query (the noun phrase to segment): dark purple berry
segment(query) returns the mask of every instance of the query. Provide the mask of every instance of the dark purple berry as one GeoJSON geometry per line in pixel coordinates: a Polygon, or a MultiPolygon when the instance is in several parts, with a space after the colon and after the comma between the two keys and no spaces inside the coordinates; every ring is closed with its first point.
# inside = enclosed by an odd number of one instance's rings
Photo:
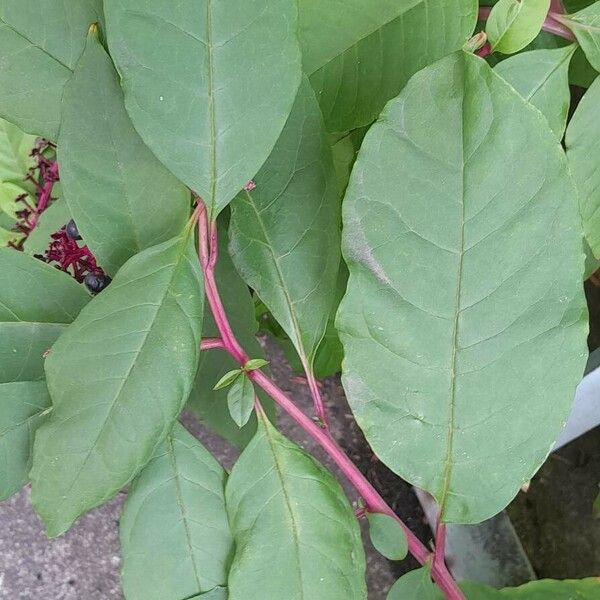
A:
{"type": "Polygon", "coordinates": [[[85,276],[84,283],[90,292],[97,294],[103,290],[110,283],[111,279],[107,276],[103,274],[99,273],[89,273],[85,276]]]}
{"type": "Polygon", "coordinates": [[[82,239],[75,222],[72,218],[65,227],[66,232],[68,237],[73,240],[77,241],[82,239]]]}

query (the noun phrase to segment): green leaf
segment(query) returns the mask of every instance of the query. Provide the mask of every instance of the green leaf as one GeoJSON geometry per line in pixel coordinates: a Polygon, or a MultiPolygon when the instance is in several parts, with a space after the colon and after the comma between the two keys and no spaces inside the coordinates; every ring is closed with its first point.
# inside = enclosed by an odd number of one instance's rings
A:
{"type": "Polygon", "coordinates": [[[52,203],[40,216],[37,224],[35,228],[29,235],[24,244],[24,251],[32,255],[43,255],[48,248],[51,242],[51,235],[59,230],[69,222],[72,217],[67,204],[61,197],[62,193],[58,190],[60,182],[56,182],[53,191],[53,195],[60,197],[52,203]]]}
{"type": "Polygon", "coordinates": [[[207,592],[218,586],[225,586],[233,547],[233,542],[228,523],[224,495],[226,473],[209,452],[180,425],[176,424],[173,430],[159,447],[154,456],[133,483],[127,497],[120,522],[120,530],[123,561],[122,577],[124,594],[128,600],[157,600],[190,598],[198,592],[207,592]]]}
{"type": "MultiPolygon", "coordinates": [[[[239,369],[239,365],[226,352],[219,350],[201,351],[199,368],[188,407],[192,412],[205,426],[239,447],[245,447],[256,431],[256,417],[252,417],[248,425],[240,429],[232,419],[227,406],[226,389],[214,391],[211,385],[231,369],[239,369]]],[[[248,288],[236,271],[227,250],[228,241],[226,228],[219,224],[219,258],[217,262],[215,275],[226,313],[237,339],[250,356],[264,356],[264,352],[256,337],[258,326],[255,316],[254,304],[248,288]]],[[[218,336],[219,332],[209,311],[205,311],[203,330],[203,336],[218,336]]],[[[259,390],[258,394],[262,405],[269,414],[274,414],[273,401],[259,390]]]]}
{"type": "Polygon", "coordinates": [[[271,598],[296,598],[338,600],[366,600],[365,561],[358,523],[340,486],[320,464],[276,431],[261,412],[257,433],[234,466],[226,488],[226,504],[237,550],[229,573],[229,600],[249,600],[271,598]],[[268,564],[268,578],[264,573],[268,564]]]}
{"type": "Polygon", "coordinates": [[[437,590],[431,580],[429,569],[425,567],[408,572],[396,581],[390,590],[387,596],[387,600],[437,600],[438,596],[437,590]]]}
{"type": "Polygon", "coordinates": [[[0,119],[0,181],[5,182],[11,182],[27,189],[31,189],[24,179],[27,174],[29,169],[34,165],[34,161],[30,154],[36,143],[36,137],[23,132],[13,124],[3,119],[0,119]]]}
{"type": "Polygon", "coordinates": [[[296,3],[292,0],[236,0],[225,3],[208,0],[186,0],[176,3],[166,0],[140,4],[137,0],[104,0],[110,51],[121,74],[127,108],[137,130],[158,158],[178,177],[204,199],[212,220],[257,172],[271,151],[284,125],[293,103],[301,76],[300,52],[296,36],[296,3]]]}
{"type": "Polygon", "coordinates": [[[562,139],[565,130],[570,101],[570,94],[568,74],[570,61],[577,46],[572,45],[550,50],[538,50],[519,54],[501,62],[495,67],[495,71],[509,83],[529,102],[542,112],[558,139],[562,139]]]}
{"type": "Polygon", "coordinates": [[[31,456],[35,431],[43,421],[45,417],[44,413],[51,405],[50,398],[44,381],[16,381],[0,383],[0,392],[2,396],[0,404],[0,501],[6,500],[28,482],[28,475],[31,465],[31,456]]]}
{"type": "Polygon", "coordinates": [[[303,53],[304,72],[309,75],[330,131],[343,132],[372,122],[388,100],[398,94],[410,77],[421,68],[461,47],[471,34],[476,22],[478,3],[473,0],[446,0],[442,2],[430,2],[426,0],[370,0],[347,0],[343,3],[318,0],[299,0],[299,35],[303,53]]]}
{"type": "Polygon", "coordinates": [[[244,366],[244,370],[249,371],[263,368],[269,364],[269,361],[261,358],[256,359],[252,359],[246,362],[244,366]]]}
{"type": "Polygon", "coordinates": [[[517,52],[525,47],[538,35],[550,7],[550,0],[500,0],[493,7],[486,24],[486,32],[493,51],[497,51],[506,54],[511,54],[517,52]]]}
{"type": "Polygon", "coordinates": [[[33,199],[27,190],[23,186],[8,182],[0,182],[0,210],[16,221],[17,217],[16,213],[24,207],[17,205],[16,199],[22,195],[26,195],[30,205],[35,204],[33,199]]]}
{"type": "Polygon", "coordinates": [[[213,392],[227,387],[233,383],[237,379],[242,375],[242,371],[239,367],[238,369],[231,370],[226,373],[219,380],[213,387],[213,392]]]}
{"type": "Polygon", "coordinates": [[[3,227],[0,227],[0,247],[6,247],[11,243],[15,243],[22,239],[23,235],[21,233],[7,229],[3,227]]]}
{"type": "Polygon", "coordinates": [[[571,172],[579,193],[579,201],[585,236],[595,257],[600,259],[600,171],[598,167],[598,158],[600,150],[600,123],[598,119],[597,108],[600,101],[600,79],[598,77],[582,98],[569,123],[565,138],[565,144],[571,172]]]}
{"type": "Polygon", "coordinates": [[[584,241],[584,249],[585,259],[584,278],[583,276],[584,281],[590,278],[600,267],[600,260],[595,257],[589,245],[585,239],[584,241]]]}
{"type": "Polygon", "coordinates": [[[234,381],[228,393],[227,398],[228,406],[231,417],[238,426],[242,427],[247,424],[254,410],[255,398],[255,394],[253,385],[250,379],[244,375],[234,381]]]}
{"type": "Polygon", "coordinates": [[[479,522],[499,512],[543,463],[566,419],[587,358],[587,319],[582,288],[583,260],[580,217],[564,154],[540,112],[533,108],[480,58],[459,51],[417,74],[371,128],[362,145],[344,202],[343,252],[350,271],[348,290],[339,310],[337,324],[345,350],[343,382],[354,415],[378,457],[404,479],[436,496],[445,522],[479,522]]]}
{"type": "Polygon", "coordinates": [[[369,524],[369,533],[371,541],[376,550],[385,557],[391,560],[397,561],[406,558],[408,551],[408,543],[404,531],[396,519],[382,513],[367,512],[367,517],[369,524]]]}
{"type": "Polygon", "coordinates": [[[309,84],[305,79],[286,126],[269,159],[255,178],[256,189],[242,192],[233,202],[230,229],[230,248],[233,261],[245,282],[255,290],[293,342],[306,370],[311,370],[316,350],[323,337],[334,298],[339,262],[339,206],[335,176],[330,149],[319,109],[309,84]]]}
{"type": "Polygon", "coordinates": [[[158,445],[170,431],[189,394],[198,363],[203,300],[201,275],[192,237],[187,229],[184,235],[142,252],[129,260],[106,290],[94,298],[54,346],[46,362],[46,374],[54,408],[51,419],[38,430],[34,447],[34,461],[31,473],[33,505],[41,516],[51,537],[61,534],[85,511],[103,503],[129,482],[148,461],[158,445]]]}
{"type": "Polygon", "coordinates": [[[593,4],[574,14],[566,15],[556,15],[556,19],[571,29],[580,45],[588,60],[596,71],[600,71],[600,2],[594,2],[593,4]]]}
{"type": "Polygon", "coordinates": [[[15,124],[28,133],[39,135],[56,141],[60,120],[60,107],[63,90],[84,47],[86,33],[90,24],[100,20],[102,15],[102,0],[89,0],[67,3],[62,0],[4,0],[0,6],[0,56],[4,57],[0,65],[0,116],[15,124]]]}
{"type": "Polygon", "coordinates": [[[86,47],[65,90],[58,150],[58,159],[64,196],[81,235],[105,271],[113,275],[130,258],[142,250],[170,239],[182,231],[189,216],[190,208],[190,195],[188,190],[155,158],[136,132],[127,114],[117,74],[111,61],[99,41],[96,33],[90,33],[86,47]]]}
{"type": "Polygon", "coordinates": [[[589,578],[580,580],[542,580],[531,582],[515,588],[507,588],[499,591],[476,583],[465,582],[461,587],[465,593],[468,600],[597,600],[600,593],[600,581],[596,578],[589,578]]]}
{"type": "Polygon", "coordinates": [[[42,421],[41,414],[49,407],[50,401],[43,377],[44,373],[44,354],[90,298],[82,287],[67,275],[29,256],[11,249],[0,249],[0,500],[4,500],[16,492],[27,482],[30,464],[31,448],[35,431],[42,421]]]}

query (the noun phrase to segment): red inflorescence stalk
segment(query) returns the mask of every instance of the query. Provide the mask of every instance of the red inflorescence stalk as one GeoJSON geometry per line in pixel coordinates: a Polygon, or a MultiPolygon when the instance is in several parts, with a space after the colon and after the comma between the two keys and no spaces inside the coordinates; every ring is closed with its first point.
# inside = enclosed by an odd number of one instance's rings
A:
{"type": "MultiPolygon", "coordinates": [[[[431,553],[393,511],[377,491],[334,440],[328,432],[318,425],[295,405],[293,401],[269,378],[260,369],[249,371],[248,376],[260,387],[310,435],[319,443],[360,495],[368,511],[385,513],[397,520],[407,536],[409,551],[422,564],[431,566],[432,576],[448,600],[465,600],[464,596],[453,579],[443,561],[434,561],[431,553]]],[[[217,241],[215,224],[208,224],[206,209],[202,206],[202,201],[198,200],[200,208],[198,215],[199,255],[205,279],[205,291],[209,306],[222,339],[210,338],[202,341],[201,349],[219,348],[228,352],[240,365],[244,365],[249,358],[237,341],[226,316],[215,281],[214,274],[217,241]]]]}

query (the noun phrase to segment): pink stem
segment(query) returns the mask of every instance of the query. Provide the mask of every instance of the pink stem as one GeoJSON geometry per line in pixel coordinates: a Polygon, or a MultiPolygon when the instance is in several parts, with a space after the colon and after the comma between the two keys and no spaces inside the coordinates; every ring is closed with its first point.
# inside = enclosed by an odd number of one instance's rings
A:
{"type": "Polygon", "coordinates": [[[308,385],[313,401],[314,410],[322,428],[328,430],[329,427],[326,409],[314,374],[310,367],[302,361],[308,385]]]}
{"type": "MultiPolygon", "coordinates": [[[[333,439],[330,434],[302,412],[286,394],[260,370],[256,369],[246,374],[268,394],[316,441],[321,445],[362,497],[367,508],[373,512],[382,512],[396,519],[405,532],[411,554],[423,565],[431,562],[431,554],[387,504],[371,484],[333,439]]],[[[214,278],[214,269],[216,261],[216,223],[209,224],[205,208],[201,205],[198,214],[199,256],[205,279],[205,293],[216,325],[221,335],[221,344],[213,338],[203,341],[201,347],[223,347],[242,367],[249,358],[237,341],[228,321],[214,278]]],[[[432,576],[448,600],[466,600],[443,562],[439,565],[431,564],[432,576]]]]}
{"type": "Polygon", "coordinates": [[[203,351],[205,350],[216,349],[221,349],[225,350],[225,345],[220,338],[202,338],[200,349],[203,351]]]}
{"type": "Polygon", "coordinates": [[[439,567],[445,564],[445,556],[446,534],[447,529],[446,524],[442,522],[441,513],[438,517],[435,539],[434,565],[437,565],[439,567]]]}
{"type": "Polygon", "coordinates": [[[47,207],[50,200],[54,184],[58,177],[58,165],[55,161],[50,167],[48,171],[47,178],[41,190],[35,211],[33,212],[30,224],[30,229],[33,230],[36,226],[40,216],[47,207]]]}
{"type": "MultiPolygon", "coordinates": [[[[542,26],[542,30],[564,38],[570,41],[575,41],[575,38],[571,31],[565,26],[560,23],[555,19],[555,15],[560,13],[557,11],[553,11],[551,6],[551,10],[548,14],[542,26]]],[[[479,8],[479,20],[483,21],[487,20],[492,9],[492,7],[483,6],[479,8]]]]}

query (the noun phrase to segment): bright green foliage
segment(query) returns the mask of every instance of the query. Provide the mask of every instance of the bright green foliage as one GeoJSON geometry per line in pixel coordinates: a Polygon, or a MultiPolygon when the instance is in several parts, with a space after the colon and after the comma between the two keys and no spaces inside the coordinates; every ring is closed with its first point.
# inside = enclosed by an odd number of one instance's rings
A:
{"type": "Polygon", "coordinates": [[[322,466],[275,430],[265,416],[260,414],[258,431],[235,465],[226,488],[227,508],[236,545],[236,551],[229,577],[229,600],[259,600],[283,598],[342,600],[367,600],[364,578],[365,561],[358,524],[340,486],[322,466]]]}
{"type": "Polygon", "coordinates": [[[550,6],[550,0],[500,0],[494,6],[486,24],[486,33],[493,50],[506,54],[511,54],[519,51],[529,44],[539,33],[550,6]]]}
{"type": "Polygon", "coordinates": [[[289,119],[272,155],[255,178],[256,189],[242,192],[233,202],[230,229],[230,249],[234,263],[242,277],[257,293],[291,339],[306,369],[311,370],[315,353],[324,334],[335,293],[335,284],[339,266],[339,207],[336,182],[329,144],[323,127],[322,118],[310,86],[304,81],[289,119]]]}
{"type": "Polygon", "coordinates": [[[547,119],[550,126],[558,139],[562,139],[565,130],[570,101],[570,93],[568,76],[570,60],[576,48],[576,44],[564,47],[548,50],[538,50],[522,53],[511,57],[501,62],[495,67],[495,71],[509,83],[528,101],[541,111],[547,119]]]}
{"type": "Polygon", "coordinates": [[[88,301],[89,297],[83,288],[66,275],[24,254],[7,249],[0,249],[0,500],[4,500],[20,489],[27,481],[34,433],[42,420],[41,413],[48,408],[50,401],[43,377],[44,354],[88,301]]]}
{"type": "Polygon", "coordinates": [[[581,46],[588,60],[596,71],[600,71],[600,2],[594,2],[593,4],[574,14],[570,15],[561,15],[556,18],[572,30],[577,40],[581,46]]]}
{"type": "Polygon", "coordinates": [[[247,424],[251,416],[254,409],[255,399],[254,387],[250,379],[244,375],[236,379],[231,386],[228,392],[227,399],[229,411],[231,416],[234,421],[240,428],[247,424]]]}
{"type": "Polygon", "coordinates": [[[242,375],[241,367],[237,369],[231,370],[226,373],[222,376],[214,386],[212,391],[217,391],[228,387],[242,375]]]}
{"type": "Polygon", "coordinates": [[[126,112],[117,74],[109,57],[101,46],[96,33],[90,33],[86,47],[65,90],[58,150],[58,158],[64,198],[83,238],[104,270],[113,275],[131,257],[142,250],[170,239],[182,231],[190,212],[190,193],[153,155],[136,132],[126,112]]]}
{"type": "Polygon", "coordinates": [[[8,182],[19,185],[27,190],[31,190],[31,184],[24,181],[29,168],[33,166],[34,161],[30,154],[36,142],[36,137],[23,132],[13,124],[3,119],[0,119],[0,182],[4,184],[8,182]]]}
{"type": "Polygon", "coordinates": [[[0,84],[0,115],[29,133],[43,136],[52,140],[56,140],[60,122],[60,106],[63,90],[84,47],[86,33],[90,24],[100,20],[102,15],[102,0],[67,1],[63,0],[4,0],[0,5],[0,84]]]}
{"type": "Polygon", "coordinates": [[[369,524],[369,534],[372,542],[377,551],[390,560],[401,560],[405,558],[408,552],[408,545],[405,533],[397,520],[386,514],[382,513],[367,512],[367,516],[369,524]]]}
{"type": "Polygon", "coordinates": [[[432,583],[429,569],[425,568],[421,568],[411,571],[404,575],[393,585],[388,594],[387,600],[438,600],[440,597],[433,583],[432,583]]]}
{"type": "Polygon", "coordinates": [[[580,224],[575,195],[562,150],[539,113],[477,57],[459,51],[417,74],[367,134],[355,165],[344,204],[344,254],[350,270],[348,289],[337,316],[345,351],[343,383],[355,417],[377,455],[403,478],[432,493],[440,504],[445,522],[478,522],[499,512],[544,461],[567,415],[586,360],[587,323],[582,287],[583,259],[580,224]]]}
{"type": "Polygon", "coordinates": [[[50,536],[58,535],[66,530],[79,515],[107,500],[131,480],[150,458],[157,446],[170,431],[189,394],[198,363],[202,309],[202,281],[192,238],[187,232],[178,238],[142,252],[126,263],[110,286],[91,302],[54,346],[46,362],[46,373],[54,407],[51,418],[37,432],[34,450],[34,462],[31,476],[33,488],[32,501],[43,520],[50,536]]]}
{"type": "Polygon", "coordinates": [[[448,53],[461,48],[472,32],[476,22],[477,4],[476,0],[446,0],[442,2],[431,2],[427,0],[345,0],[299,0],[300,38],[303,51],[303,67],[316,91],[329,131],[343,132],[372,122],[388,100],[395,96],[415,72],[448,53]]]}
{"type": "Polygon", "coordinates": [[[195,593],[209,591],[226,585],[229,565],[233,549],[233,542],[228,523],[224,497],[225,471],[202,445],[180,425],[176,424],[173,430],[159,447],[154,456],[133,483],[129,491],[120,522],[123,562],[122,577],[126,600],[159,600],[189,598],[195,593]]]}
{"type": "MultiPolygon", "coordinates": [[[[249,442],[256,430],[256,420],[253,416],[247,425],[241,429],[232,419],[227,406],[227,389],[213,390],[213,386],[224,374],[233,369],[239,370],[239,365],[225,352],[217,349],[201,353],[199,367],[188,407],[193,413],[206,427],[240,447],[244,447],[249,442]]],[[[253,357],[263,356],[264,352],[256,337],[258,326],[255,316],[254,304],[248,288],[236,271],[227,250],[227,232],[225,228],[219,227],[219,258],[216,269],[216,279],[230,323],[238,339],[249,355],[253,357]]],[[[202,332],[204,337],[218,336],[218,331],[210,313],[206,310],[202,332]]],[[[273,402],[259,391],[259,397],[263,406],[269,414],[273,413],[273,402]]]]}
{"type": "Polygon", "coordinates": [[[252,359],[248,360],[244,366],[244,370],[249,371],[260,369],[268,365],[270,361],[260,358],[256,359],[252,359]]]}
{"type": "Polygon", "coordinates": [[[596,258],[600,258],[600,170],[596,159],[600,150],[600,121],[597,115],[597,111],[600,101],[600,78],[595,81],[582,98],[568,126],[565,141],[570,169],[579,192],[580,211],[582,217],[585,235],[591,249],[596,258]]]}
{"type": "Polygon", "coordinates": [[[141,4],[136,0],[104,0],[110,51],[121,74],[127,108],[137,130],[151,149],[164,164],[206,202],[213,219],[255,174],[271,151],[286,121],[295,97],[301,76],[300,54],[296,34],[296,3],[292,0],[237,0],[225,2],[206,0],[186,0],[176,3],[169,0],[158,0],[141,4]]]}

